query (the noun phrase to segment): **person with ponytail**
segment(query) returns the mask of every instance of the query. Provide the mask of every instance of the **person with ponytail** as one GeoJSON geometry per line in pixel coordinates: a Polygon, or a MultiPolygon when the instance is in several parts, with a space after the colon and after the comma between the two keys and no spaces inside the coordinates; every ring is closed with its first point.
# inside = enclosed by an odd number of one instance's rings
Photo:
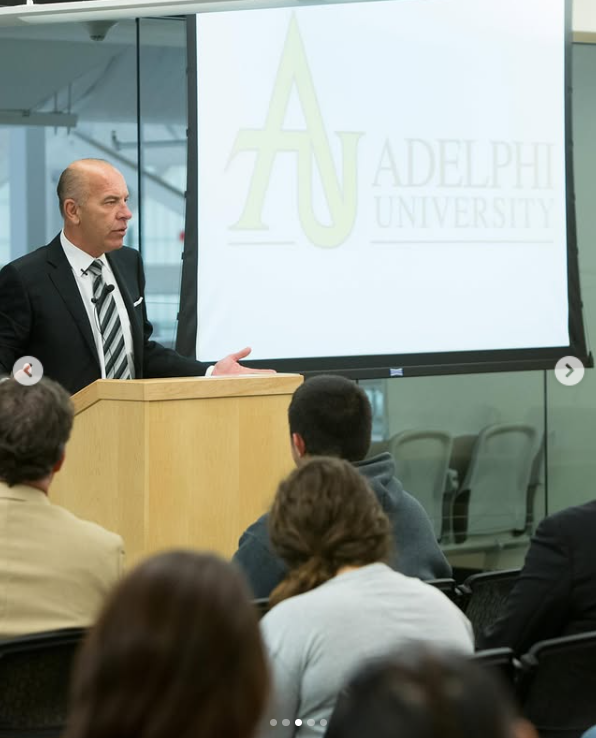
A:
{"type": "Polygon", "coordinates": [[[393,570],[386,563],[392,555],[393,540],[390,522],[367,481],[349,462],[336,458],[316,457],[303,461],[279,486],[269,516],[269,534],[275,551],[289,569],[286,576],[270,595],[270,610],[261,621],[262,632],[269,654],[273,676],[273,694],[261,733],[265,738],[313,738],[324,734],[338,694],[345,679],[364,662],[413,641],[420,641],[472,654],[474,647],[472,626],[462,612],[437,588],[393,570]]]}

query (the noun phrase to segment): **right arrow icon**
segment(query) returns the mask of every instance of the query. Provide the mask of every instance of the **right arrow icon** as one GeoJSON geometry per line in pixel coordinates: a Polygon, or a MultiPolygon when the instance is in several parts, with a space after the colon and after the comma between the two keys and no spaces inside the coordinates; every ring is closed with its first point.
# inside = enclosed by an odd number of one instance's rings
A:
{"type": "Polygon", "coordinates": [[[566,386],[572,386],[578,384],[583,378],[585,369],[581,361],[577,358],[573,356],[567,356],[560,359],[555,366],[555,377],[560,383],[566,386]]]}

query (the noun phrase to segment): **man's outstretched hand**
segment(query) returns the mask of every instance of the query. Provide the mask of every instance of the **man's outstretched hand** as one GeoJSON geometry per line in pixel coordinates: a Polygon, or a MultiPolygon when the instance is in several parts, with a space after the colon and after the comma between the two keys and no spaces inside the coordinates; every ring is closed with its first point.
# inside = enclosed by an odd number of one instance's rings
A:
{"type": "Polygon", "coordinates": [[[251,352],[251,348],[247,347],[236,353],[231,354],[218,361],[215,365],[211,376],[231,375],[252,374],[274,374],[276,370],[268,369],[254,369],[242,366],[239,361],[247,357],[251,352]]]}

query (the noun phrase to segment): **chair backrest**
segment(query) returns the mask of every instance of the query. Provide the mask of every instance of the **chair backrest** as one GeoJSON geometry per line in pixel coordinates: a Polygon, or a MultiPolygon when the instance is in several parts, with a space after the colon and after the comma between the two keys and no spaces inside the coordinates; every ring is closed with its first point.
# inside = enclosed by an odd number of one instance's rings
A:
{"type": "Polygon", "coordinates": [[[421,502],[432,522],[437,540],[441,537],[443,525],[443,502],[447,481],[447,472],[451,455],[453,439],[449,433],[441,431],[419,429],[405,431],[393,436],[389,442],[389,450],[395,460],[397,475],[406,490],[421,502]]]}
{"type": "Polygon", "coordinates": [[[440,578],[438,579],[424,580],[426,584],[429,584],[435,587],[444,593],[452,601],[459,606],[461,606],[461,595],[460,590],[456,583],[455,579],[449,578],[440,578]]]}
{"type": "Polygon", "coordinates": [[[65,728],[70,678],[74,655],[86,632],[83,628],[69,628],[0,641],[0,738],[55,738],[59,738],[65,728]]]}
{"type": "MultiPolygon", "coordinates": [[[[528,486],[538,444],[538,431],[534,426],[522,423],[492,424],[481,431],[474,446],[470,463],[466,476],[461,485],[457,496],[467,495],[467,505],[463,536],[503,533],[520,533],[526,530],[528,515],[528,486]]],[[[456,526],[462,533],[462,525],[456,526]]]]}
{"type": "Polygon", "coordinates": [[[520,659],[522,671],[519,682],[519,697],[524,715],[534,722],[541,736],[550,736],[558,738],[579,738],[583,732],[596,723],[596,631],[545,640],[537,643],[520,659]]]}
{"type": "Polygon", "coordinates": [[[510,592],[518,577],[521,568],[479,573],[468,576],[459,589],[463,600],[463,609],[473,626],[475,634],[478,635],[498,618],[502,612],[510,592]]]}
{"type": "Polygon", "coordinates": [[[512,648],[506,647],[495,648],[482,650],[475,652],[472,657],[474,661],[480,663],[486,668],[490,670],[498,676],[506,686],[512,697],[514,697],[517,678],[520,664],[512,648]]]}

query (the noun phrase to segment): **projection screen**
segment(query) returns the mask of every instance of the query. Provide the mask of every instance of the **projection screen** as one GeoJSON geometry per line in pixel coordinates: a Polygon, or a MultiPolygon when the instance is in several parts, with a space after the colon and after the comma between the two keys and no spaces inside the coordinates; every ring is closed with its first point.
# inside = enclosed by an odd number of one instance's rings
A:
{"type": "Polygon", "coordinates": [[[569,352],[587,360],[580,304],[573,199],[568,88],[569,10],[564,0],[384,0],[210,12],[192,18],[190,149],[188,219],[179,346],[210,362],[248,344],[261,364],[295,371],[338,370],[360,376],[549,367],[569,352]]]}

